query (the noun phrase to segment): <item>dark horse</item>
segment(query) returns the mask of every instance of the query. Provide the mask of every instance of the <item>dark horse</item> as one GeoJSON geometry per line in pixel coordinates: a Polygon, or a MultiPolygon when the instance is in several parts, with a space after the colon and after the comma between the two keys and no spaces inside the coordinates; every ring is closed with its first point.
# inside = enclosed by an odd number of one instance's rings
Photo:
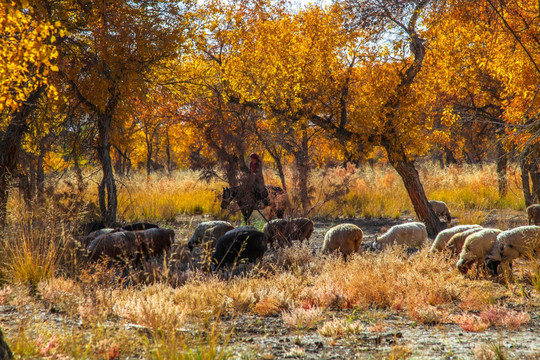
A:
{"type": "MultiPolygon", "coordinates": [[[[254,210],[259,210],[265,208],[256,197],[251,187],[239,185],[241,186],[230,187],[232,188],[226,187],[223,190],[221,202],[221,209],[226,209],[233,200],[236,201],[243,215],[245,223],[247,224],[251,215],[254,210]]],[[[269,204],[267,210],[267,217],[272,218],[275,216],[283,219],[285,211],[290,205],[287,194],[281,187],[269,185],[265,185],[268,193],[269,204]]]]}

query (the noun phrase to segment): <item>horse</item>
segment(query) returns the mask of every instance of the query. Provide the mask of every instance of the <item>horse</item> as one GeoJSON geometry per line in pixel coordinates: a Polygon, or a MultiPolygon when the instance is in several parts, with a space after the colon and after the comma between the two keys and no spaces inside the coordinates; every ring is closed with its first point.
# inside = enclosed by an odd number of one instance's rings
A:
{"type": "MultiPolygon", "coordinates": [[[[224,187],[221,199],[221,209],[226,209],[234,199],[241,210],[246,225],[249,221],[249,219],[254,210],[264,209],[265,207],[256,197],[251,187],[239,185],[240,186],[228,187],[224,187]]],[[[267,217],[270,219],[274,217],[283,218],[286,210],[290,205],[287,194],[280,186],[266,185],[266,189],[268,193],[269,204],[267,210],[267,217]]]]}

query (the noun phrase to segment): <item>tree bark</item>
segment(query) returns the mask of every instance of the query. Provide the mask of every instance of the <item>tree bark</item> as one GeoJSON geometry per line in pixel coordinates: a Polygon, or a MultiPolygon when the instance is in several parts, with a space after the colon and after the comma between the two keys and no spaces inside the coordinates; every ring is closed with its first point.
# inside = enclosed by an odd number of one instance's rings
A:
{"type": "Polygon", "coordinates": [[[297,182],[297,186],[302,207],[303,211],[306,213],[310,210],[311,204],[309,198],[309,189],[308,185],[309,171],[310,170],[309,163],[309,140],[306,132],[303,130],[300,148],[294,153],[296,166],[298,173],[297,182]]]}
{"type": "Polygon", "coordinates": [[[523,152],[520,163],[522,185],[522,189],[524,196],[525,204],[527,207],[540,201],[540,172],[535,149],[528,148],[523,152]]]}
{"type": "Polygon", "coordinates": [[[11,121],[1,139],[0,140],[0,230],[4,230],[7,220],[7,205],[12,177],[16,169],[22,139],[27,128],[27,120],[36,107],[36,103],[44,92],[46,88],[43,84],[35,90],[21,106],[11,117],[11,121]]]}
{"type": "Polygon", "coordinates": [[[433,236],[445,228],[447,226],[442,222],[441,222],[429,204],[418,173],[412,161],[406,160],[405,155],[401,153],[401,159],[396,159],[396,150],[391,148],[390,149],[387,144],[385,147],[391,164],[396,170],[401,177],[419,220],[425,224],[429,235],[433,236]]]}
{"type": "Polygon", "coordinates": [[[278,175],[280,179],[281,185],[284,191],[287,192],[287,187],[284,174],[283,165],[281,161],[281,158],[277,157],[279,158],[274,158],[275,162],[276,162],[276,166],[278,173],[278,175]]]}
{"type": "Polygon", "coordinates": [[[100,209],[103,220],[107,226],[112,226],[116,223],[117,205],[117,192],[110,153],[110,139],[112,116],[105,114],[100,114],[98,122],[98,145],[97,152],[98,158],[102,166],[103,176],[102,180],[98,187],[98,193],[100,209]]]}
{"type": "Polygon", "coordinates": [[[171,150],[170,141],[169,130],[169,126],[167,126],[166,131],[166,161],[167,173],[170,175],[172,171],[172,163],[171,150]]]}
{"type": "Polygon", "coordinates": [[[529,165],[528,165],[526,157],[521,158],[520,166],[521,170],[522,190],[524,195],[525,205],[527,207],[533,204],[533,198],[532,194],[530,190],[529,173],[529,165]]]}
{"type": "Polygon", "coordinates": [[[146,166],[147,176],[148,174],[149,176],[152,171],[152,160],[153,150],[152,141],[152,137],[149,136],[148,132],[148,128],[146,128],[145,131],[145,135],[147,150],[146,162],[146,166]]]}
{"type": "Polygon", "coordinates": [[[507,171],[507,167],[508,157],[501,143],[499,141],[497,144],[497,175],[498,181],[499,197],[503,198],[507,195],[508,189],[507,171]]]}

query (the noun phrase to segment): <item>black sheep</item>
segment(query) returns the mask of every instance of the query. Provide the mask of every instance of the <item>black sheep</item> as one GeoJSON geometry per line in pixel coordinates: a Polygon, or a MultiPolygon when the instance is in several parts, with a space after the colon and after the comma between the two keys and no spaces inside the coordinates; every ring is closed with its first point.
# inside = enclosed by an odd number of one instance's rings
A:
{"type": "Polygon", "coordinates": [[[122,226],[122,229],[126,231],[137,231],[146,230],[154,228],[158,228],[158,225],[153,224],[144,222],[138,222],[140,223],[127,224],[129,225],[122,226]]]}
{"type": "Polygon", "coordinates": [[[262,258],[267,248],[267,240],[265,234],[253,228],[237,229],[228,232],[217,239],[215,250],[212,256],[212,270],[216,270],[226,264],[235,264],[245,260],[252,262],[262,258]]]}

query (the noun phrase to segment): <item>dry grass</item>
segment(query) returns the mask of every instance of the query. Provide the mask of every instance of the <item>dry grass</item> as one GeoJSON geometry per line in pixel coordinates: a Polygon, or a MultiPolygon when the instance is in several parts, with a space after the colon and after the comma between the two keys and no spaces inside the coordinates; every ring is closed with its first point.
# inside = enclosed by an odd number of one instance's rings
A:
{"type": "MultiPolygon", "coordinates": [[[[144,269],[115,267],[108,264],[74,264],[73,257],[66,257],[71,238],[67,234],[75,215],[48,217],[35,229],[13,224],[27,222],[28,218],[21,210],[20,214],[11,214],[12,224],[5,234],[0,252],[1,269],[0,305],[12,306],[19,312],[18,322],[2,329],[18,357],[111,359],[137,355],[153,359],[225,359],[233,357],[227,346],[231,339],[230,330],[220,319],[225,313],[229,319],[249,314],[262,318],[279,316],[284,325],[296,331],[317,331],[322,335],[334,338],[356,334],[363,331],[380,332],[385,326],[384,318],[367,321],[361,318],[342,319],[334,316],[336,311],[366,313],[374,310],[399,314],[418,324],[431,325],[454,323],[469,331],[482,331],[490,327],[514,329],[527,323],[529,314],[497,305],[502,297],[518,302],[538,297],[537,272],[524,272],[517,280],[524,292],[485,280],[474,280],[461,276],[455,268],[455,262],[438,255],[426,257],[427,248],[411,256],[404,255],[403,249],[393,248],[381,253],[366,253],[353,256],[345,262],[341,257],[315,255],[309,245],[299,244],[272,253],[249,272],[226,279],[222,276],[205,272],[182,249],[194,226],[175,227],[177,238],[176,252],[146,265],[144,269]],[[50,316],[57,316],[62,319],[59,325],[51,325],[50,316]]],[[[312,182],[321,186],[315,190],[313,216],[396,217],[413,211],[400,179],[391,168],[337,169],[313,174],[312,182]],[[336,195],[324,198],[323,193],[336,195]]],[[[161,223],[178,220],[178,216],[201,213],[217,215],[220,211],[216,198],[221,184],[199,182],[194,173],[185,172],[169,176],[142,176],[122,181],[119,202],[122,219],[155,221],[161,223]]],[[[486,166],[480,169],[470,169],[423,167],[420,172],[429,197],[445,201],[462,222],[482,222],[487,211],[503,207],[521,210],[517,184],[512,181],[509,196],[498,199],[493,167],[486,166]]],[[[409,347],[395,347],[390,358],[404,358],[410,355],[409,347]]],[[[300,346],[294,352],[302,353],[300,346]]]]}
{"type": "MultiPolygon", "coordinates": [[[[358,169],[353,167],[322,170],[314,170],[309,181],[312,186],[311,195],[313,208],[307,216],[331,217],[397,218],[405,213],[414,216],[413,208],[403,183],[396,171],[387,165],[377,165],[373,167],[366,166],[358,169]]],[[[231,215],[233,220],[240,219],[239,212],[221,211],[219,198],[223,184],[221,181],[208,183],[197,179],[197,172],[181,171],[171,175],[155,174],[136,174],[127,179],[120,180],[119,193],[119,215],[128,222],[142,219],[153,221],[173,221],[180,215],[209,214],[215,216],[231,215]]],[[[481,223],[486,213],[493,209],[508,208],[516,210],[524,210],[524,202],[518,173],[510,171],[508,178],[509,191],[505,197],[501,198],[498,193],[495,164],[479,166],[470,165],[454,166],[443,169],[433,164],[419,165],[419,172],[428,198],[444,201],[448,204],[453,216],[458,217],[461,223],[481,223]]],[[[305,215],[299,205],[294,185],[292,181],[287,184],[294,207],[293,215],[305,215]]],[[[279,179],[268,170],[265,176],[267,183],[280,185],[279,179]]],[[[286,169],[287,179],[292,179],[293,170],[286,169]]],[[[88,194],[96,199],[95,189],[90,189],[88,194]]]]}

